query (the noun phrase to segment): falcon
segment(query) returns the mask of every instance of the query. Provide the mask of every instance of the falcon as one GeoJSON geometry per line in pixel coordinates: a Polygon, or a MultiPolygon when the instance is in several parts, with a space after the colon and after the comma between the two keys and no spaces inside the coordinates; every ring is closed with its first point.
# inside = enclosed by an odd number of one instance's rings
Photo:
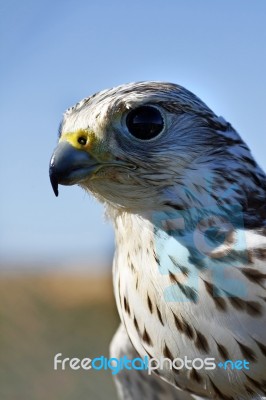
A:
{"type": "Polygon", "coordinates": [[[250,150],[232,126],[224,118],[219,117],[191,92],[176,84],[150,81],[127,84],[102,91],[83,100],[65,112],[59,131],[59,142],[50,160],[50,178],[54,193],[58,196],[58,185],[78,185],[90,193],[105,205],[106,212],[113,224],[116,238],[116,248],[113,265],[113,285],[121,324],[111,343],[111,356],[118,358],[126,356],[130,359],[138,357],[164,362],[150,374],[145,370],[124,369],[115,377],[119,398],[131,400],[210,399],[234,400],[263,399],[266,393],[266,176],[252,156],[250,150]],[[215,366],[208,369],[209,360],[215,361],[215,366]],[[185,368],[183,360],[191,362],[185,368]]]}

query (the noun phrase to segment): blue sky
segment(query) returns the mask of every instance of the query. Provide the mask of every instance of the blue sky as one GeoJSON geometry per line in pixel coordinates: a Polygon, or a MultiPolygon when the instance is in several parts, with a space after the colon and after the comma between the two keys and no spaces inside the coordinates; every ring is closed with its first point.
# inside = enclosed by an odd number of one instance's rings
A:
{"type": "Polygon", "coordinates": [[[1,226],[0,237],[0,257],[6,263],[34,263],[41,265],[52,262],[57,265],[100,261],[111,257],[113,242],[112,227],[104,221],[102,207],[76,187],[60,187],[60,196],[56,200],[51,189],[48,176],[48,162],[57,139],[57,130],[63,111],[79,100],[99,90],[123,83],[141,80],[161,80],[179,83],[197,94],[218,114],[229,120],[247,142],[262,167],[266,168],[265,152],[266,144],[266,23],[266,1],[226,0],[221,1],[205,0],[139,0],[55,1],[11,0],[0,4],[1,88],[1,125],[0,172],[1,186],[0,209],[1,226]]]}

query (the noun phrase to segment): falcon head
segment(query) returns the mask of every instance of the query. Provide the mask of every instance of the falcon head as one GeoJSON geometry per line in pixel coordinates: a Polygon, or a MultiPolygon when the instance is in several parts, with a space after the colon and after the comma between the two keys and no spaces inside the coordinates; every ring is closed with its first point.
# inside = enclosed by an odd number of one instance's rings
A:
{"type": "Polygon", "coordinates": [[[181,209],[192,207],[200,207],[208,201],[219,203],[224,210],[231,204],[238,204],[248,212],[251,224],[265,200],[265,176],[253,159],[248,148],[230,124],[221,117],[217,117],[199,98],[184,88],[175,84],[159,82],[140,82],[120,86],[100,92],[83,100],[67,110],[60,125],[59,142],[50,161],[50,178],[55,194],[58,195],[58,184],[67,185],[77,184],[92,193],[101,201],[112,207],[136,213],[145,210],[166,210],[170,207],[181,209]]]}

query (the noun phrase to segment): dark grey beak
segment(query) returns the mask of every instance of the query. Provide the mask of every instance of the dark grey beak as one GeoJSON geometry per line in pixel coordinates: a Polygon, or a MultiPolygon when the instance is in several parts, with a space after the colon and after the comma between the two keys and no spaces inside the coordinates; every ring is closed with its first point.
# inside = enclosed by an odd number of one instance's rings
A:
{"type": "Polygon", "coordinates": [[[73,185],[82,181],[88,178],[97,168],[100,164],[86,151],[81,150],[77,149],[70,144],[66,141],[64,141],[59,143],[53,154],[51,158],[49,170],[50,179],[53,190],[56,196],[59,194],[58,189],[58,184],[65,185],[73,185]]]}

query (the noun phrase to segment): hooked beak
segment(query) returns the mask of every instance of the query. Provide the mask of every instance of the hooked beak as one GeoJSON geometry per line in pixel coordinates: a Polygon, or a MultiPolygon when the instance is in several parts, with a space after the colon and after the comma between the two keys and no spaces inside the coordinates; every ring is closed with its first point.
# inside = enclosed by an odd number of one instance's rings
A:
{"type": "Polygon", "coordinates": [[[87,178],[95,172],[101,164],[95,159],[86,151],[77,149],[73,146],[67,141],[63,141],[58,144],[51,158],[49,170],[50,179],[53,190],[56,196],[59,194],[58,189],[58,184],[67,185],[73,185],[87,178]]]}

